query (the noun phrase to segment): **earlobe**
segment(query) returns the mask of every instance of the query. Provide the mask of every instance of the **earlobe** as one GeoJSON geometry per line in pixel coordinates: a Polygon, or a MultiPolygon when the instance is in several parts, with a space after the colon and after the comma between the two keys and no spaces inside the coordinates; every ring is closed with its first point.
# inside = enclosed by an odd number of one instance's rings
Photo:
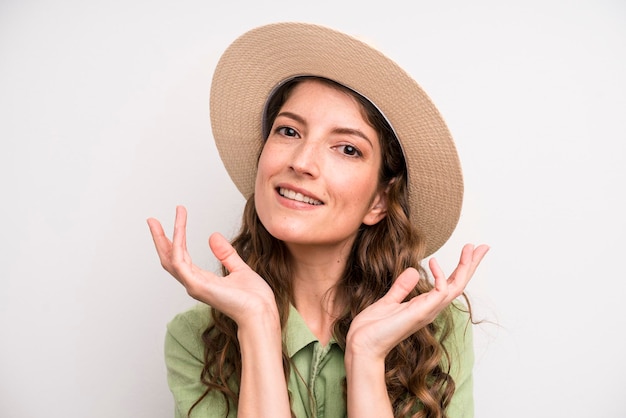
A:
{"type": "Polygon", "coordinates": [[[374,200],[371,208],[363,220],[364,224],[372,226],[384,219],[387,214],[387,192],[386,190],[379,193],[374,200]]]}
{"type": "Polygon", "coordinates": [[[384,189],[379,191],[373,200],[370,210],[366,215],[363,221],[364,224],[369,225],[374,225],[379,222],[387,216],[389,194],[392,187],[396,182],[398,178],[392,178],[387,184],[384,189]]]}

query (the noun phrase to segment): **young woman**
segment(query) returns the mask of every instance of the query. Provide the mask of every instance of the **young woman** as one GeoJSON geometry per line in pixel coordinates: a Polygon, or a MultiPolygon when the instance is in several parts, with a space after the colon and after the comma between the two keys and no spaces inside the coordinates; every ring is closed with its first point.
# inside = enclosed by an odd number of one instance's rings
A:
{"type": "Polygon", "coordinates": [[[420,262],[445,242],[457,223],[462,197],[462,179],[454,146],[441,117],[417,84],[390,60],[367,45],[331,29],[306,24],[288,23],[263,26],[244,34],[225,52],[215,72],[211,94],[211,115],[213,131],[220,154],[233,180],[248,199],[239,234],[230,243],[219,233],[209,237],[210,248],[224,268],[221,276],[194,266],[185,247],[186,210],[178,206],[171,242],[156,219],[147,220],[163,267],[186,287],[187,292],[201,303],[171,320],[165,344],[168,381],[176,402],[176,416],[211,417],[473,417],[472,384],[473,359],[469,307],[457,300],[489,247],[465,245],[457,268],[447,278],[433,258],[428,264],[434,280],[430,281],[420,262]]]}

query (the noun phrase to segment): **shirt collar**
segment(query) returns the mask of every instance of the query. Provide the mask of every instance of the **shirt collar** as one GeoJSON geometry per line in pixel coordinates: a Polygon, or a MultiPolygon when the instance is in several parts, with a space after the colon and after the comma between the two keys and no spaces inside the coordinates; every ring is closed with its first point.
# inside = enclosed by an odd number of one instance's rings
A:
{"type": "MultiPolygon", "coordinates": [[[[319,341],[311,331],[306,323],[300,314],[294,306],[290,304],[290,308],[285,333],[285,342],[288,356],[291,358],[298,352],[310,344],[319,341]]],[[[328,344],[335,344],[336,340],[333,336],[328,344]]]]}

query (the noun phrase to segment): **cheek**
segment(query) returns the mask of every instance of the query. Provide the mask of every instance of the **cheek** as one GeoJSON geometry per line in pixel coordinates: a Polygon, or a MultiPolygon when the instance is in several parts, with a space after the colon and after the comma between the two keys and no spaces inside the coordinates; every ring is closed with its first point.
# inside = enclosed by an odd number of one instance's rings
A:
{"type": "Polygon", "coordinates": [[[377,171],[374,166],[367,165],[367,166],[345,169],[338,173],[332,178],[335,178],[337,182],[341,182],[343,188],[350,191],[348,193],[361,201],[369,200],[378,186],[378,176],[377,171]]]}
{"type": "Polygon", "coordinates": [[[276,159],[270,149],[266,146],[263,150],[258,160],[257,171],[255,182],[255,191],[254,189],[255,197],[255,206],[258,214],[261,219],[262,223],[266,213],[267,213],[267,208],[270,191],[268,187],[269,182],[276,165],[276,159]]]}
{"type": "Polygon", "coordinates": [[[271,166],[272,158],[269,158],[270,152],[267,151],[266,146],[261,153],[258,161],[257,168],[257,173],[255,183],[255,192],[258,191],[259,187],[262,186],[264,180],[267,176],[267,173],[271,170],[271,166]]]}
{"type": "Polygon", "coordinates": [[[368,210],[372,203],[377,190],[377,182],[372,180],[365,174],[361,176],[349,176],[343,177],[338,175],[330,177],[333,185],[332,188],[338,192],[345,207],[364,212],[368,210]]]}

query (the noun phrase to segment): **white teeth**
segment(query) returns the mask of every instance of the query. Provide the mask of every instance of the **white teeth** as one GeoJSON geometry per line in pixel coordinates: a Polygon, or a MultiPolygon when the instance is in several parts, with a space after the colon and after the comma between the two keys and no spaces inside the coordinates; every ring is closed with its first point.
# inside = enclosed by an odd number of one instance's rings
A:
{"type": "Polygon", "coordinates": [[[289,199],[309,204],[314,205],[321,205],[322,203],[321,201],[311,198],[300,193],[295,192],[295,191],[284,188],[279,188],[279,193],[280,195],[289,199]]]}

